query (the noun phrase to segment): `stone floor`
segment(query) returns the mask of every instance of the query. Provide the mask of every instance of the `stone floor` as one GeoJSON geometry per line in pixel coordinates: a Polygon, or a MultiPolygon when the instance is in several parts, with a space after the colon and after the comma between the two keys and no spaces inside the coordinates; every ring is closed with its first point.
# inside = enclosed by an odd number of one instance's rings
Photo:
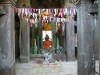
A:
{"type": "MultiPolygon", "coordinates": [[[[32,61],[28,62],[30,63],[16,63],[16,68],[15,66],[16,70],[16,75],[77,75],[77,61],[71,62],[61,61],[57,62],[57,61],[54,63],[61,63],[61,67],[63,68],[63,71],[59,72],[51,73],[53,72],[49,73],[32,73],[31,74],[30,69],[35,65],[37,64],[32,61]]],[[[96,74],[99,72],[99,63],[100,62],[96,61],[96,71],[97,73],[94,75],[98,75],[100,74],[96,74]]],[[[45,65],[46,65],[46,64],[45,63],[45,65]]]]}

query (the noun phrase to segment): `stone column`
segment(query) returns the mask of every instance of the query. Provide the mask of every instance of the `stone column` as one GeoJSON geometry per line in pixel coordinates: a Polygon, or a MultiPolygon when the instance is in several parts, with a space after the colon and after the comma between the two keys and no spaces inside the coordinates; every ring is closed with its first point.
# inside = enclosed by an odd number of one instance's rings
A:
{"type": "Polygon", "coordinates": [[[29,62],[30,58],[30,28],[28,23],[25,17],[24,18],[20,20],[20,60],[22,63],[26,63],[29,62]]]}
{"type": "Polygon", "coordinates": [[[98,19],[98,14],[95,14],[94,17],[94,21],[95,25],[94,23],[95,27],[95,40],[96,38],[95,43],[95,47],[96,51],[95,54],[96,52],[95,58],[96,56],[96,60],[99,60],[99,51],[98,46],[99,48],[98,43],[98,33],[97,35],[98,31],[98,24],[99,26],[98,19]]]}
{"type": "Polygon", "coordinates": [[[85,0],[84,1],[82,0],[79,2],[78,1],[77,7],[78,11],[77,9],[77,24],[78,28],[77,26],[78,30],[78,75],[95,75],[95,71],[94,68],[95,70],[94,57],[95,57],[94,54],[94,41],[93,26],[92,27],[91,23],[93,20],[90,21],[91,15],[89,14],[89,10],[91,7],[91,3],[89,1],[85,0]]]}
{"type": "Polygon", "coordinates": [[[15,75],[14,65],[15,67],[14,63],[15,65],[15,34],[14,19],[15,19],[14,16],[14,9],[15,1],[13,0],[4,0],[0,1],[0,75],[15,75]]]}
{"type": "MultiPolygon", "coordinates": [[[[98,2],[98,13],[99,17],[98,15],[99,21],[99,23],[97,28],[99,29],[97,29],[98,33],[98,44],[99,56],[99,67],[100,67],[100,0],[98,0],[99,4],[98,2]]],[[[99,69],[99,73],[100,71],[100,69],[100,68],[99,69]]],[[[100,75],[100,73],[99,74],[100,75]]]]}
{"type": "Polygon", "coordinates": [[[67,60],[70,61],[74,61],[75,59],[75,49],[74,36],[74,22],[75,21],[71,20],[67,22],[66,28],[66,32],[67,38],[66,36],[67,40],[66,46],[67,48],[67,60]]]}
{"type": "Polygon", "coordinates": [[[66,59],[67,61],[67,22],[65,22],[65,49],[66,59]]]}

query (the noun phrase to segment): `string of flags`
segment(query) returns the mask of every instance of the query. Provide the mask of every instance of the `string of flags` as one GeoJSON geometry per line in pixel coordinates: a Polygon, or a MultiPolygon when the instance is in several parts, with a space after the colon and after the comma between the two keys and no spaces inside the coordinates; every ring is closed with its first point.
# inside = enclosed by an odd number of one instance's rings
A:
{"type": "Polygon", "coordinates": [[[16,7],[15,12],[19,14],[17,15],[21,17],[26,16],[30,16],[28,17],[35,19],[30,21],[34,22],[32,23],[37,22],[38,19],[41,15],[42,21],[42,22],[46,21],[47,22],[51,21],[52,19],[57,22],[62,22],[64,19],[65,18],[68,16],[72,16],[76,14],[76,8],[74,7],[70,7],[72,8],[56,8],[46,9],[42,9],[28,8],[17,8],[16,7]],[[33,17],[30,17],[31,16],[33,17]]]}

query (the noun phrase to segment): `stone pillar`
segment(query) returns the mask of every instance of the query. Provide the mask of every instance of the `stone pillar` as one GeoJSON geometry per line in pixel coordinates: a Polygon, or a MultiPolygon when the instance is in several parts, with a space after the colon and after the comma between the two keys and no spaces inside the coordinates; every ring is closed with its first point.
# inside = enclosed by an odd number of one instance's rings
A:
{"type": "Polygon", "coordinates": [[[93,26],[92,27],[91,23],[93,20],[90,21],[91,15],[90,16],[89,11],[91,7],[91,3],[89,1],[85,0],[84,1],[82,0],[79,2],[78,1],[77,7],[78,11],[77,9],[77,21],[78,35],[78,75],[95,75],[95,71],[94,68],[95,70],[94,57],[95,57],[94,54],[94,41],[93,26]]]}
{"type": "Polygon", "coordinates": [[[95,40],[96,38],[95,43],[95,47],[96,51],[95,54],[96,52],[95,58],[96,56],[96,60],[99,60],[99,51],[98,46],[99,48],[98,43],[98,33],[97,35],[98,31],[98,24],[99,26],[98,19],[98,14],[95,14],[94,17],[94,21],[95,25],[94,23],[95,27],[95,40]]]}
{"type": "MultiPolygon", "coordinates": [[[[98,15],[99,20],[98,29],[97,28],[98,34],[98,44],[99,56],[99,67],[100,67],[100,0],[98,0],[99,4],[98,2],[98,13],[99,17],[98,15]]],[[[100,69],[100,68],[99,69],[99,73],[100,71],[100,69]]],[[[100,73],[99,74],[100,75],[100,73]]]]}
{"type": "Polygon", "coordinates": [[[14,65],[15,67],[14,63],[15,65],[15,34],[14,19],[15,19],[14,16],[14,9],[15,1],[13,0],[4,0],[0,1],[0,75],[15,75],[14,65]]]}
{"type": "Polygon", "coordinates": [[[67,51],[67,60],[70,61],[74,61],[75,59],[75,49],[74,36],[74,22],[75,21],[71,20],[67,22],[66,29],[66,37],[67,35],[66,39],[67,38],[66,45],[67,49],[66,47],[67,51]]]}
{"type": "Polygon", "coordinates": [[[28,23],[25,17],[24,18],[20,20],[20,60],[22,63],[26,63],[29,62],[30,58],[30,28],[28,23]]]}
{"type": "Polygon", "coordinates": [[[67,22],[65,22],[65,49],[66,59],[67,61],[67,22]]]}

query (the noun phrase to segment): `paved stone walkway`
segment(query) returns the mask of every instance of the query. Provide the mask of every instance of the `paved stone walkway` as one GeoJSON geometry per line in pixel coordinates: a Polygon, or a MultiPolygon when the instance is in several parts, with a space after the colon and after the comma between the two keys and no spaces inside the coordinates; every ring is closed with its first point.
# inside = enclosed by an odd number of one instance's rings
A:
{"type": "MultiPolygon", "coordinates": [[[[16,68],[15,66],[16,70],[16,75],[77,75],[77,61],[73,62],[67,62],[65,61],[61,62],[63,61],[57,62],[54,63],[61,63],[61,67],[63,68],[63,71],[59,72],[51,73],[53,72],[49,73],[51,72],[47,73],[34,73],[30,72],[30,68],[31,70],[35,64],[36,65],[37,64],[32,61],[28,63],[21,63],[23,64],[19,63],[16,63],[16,68]]],[[[96,61],[96,72],[98,73],[99,71],[99,63],[100,62],[96,61]]],[[[95,74],[95,75],[99,75],[100,74],[95,74]]]]}

